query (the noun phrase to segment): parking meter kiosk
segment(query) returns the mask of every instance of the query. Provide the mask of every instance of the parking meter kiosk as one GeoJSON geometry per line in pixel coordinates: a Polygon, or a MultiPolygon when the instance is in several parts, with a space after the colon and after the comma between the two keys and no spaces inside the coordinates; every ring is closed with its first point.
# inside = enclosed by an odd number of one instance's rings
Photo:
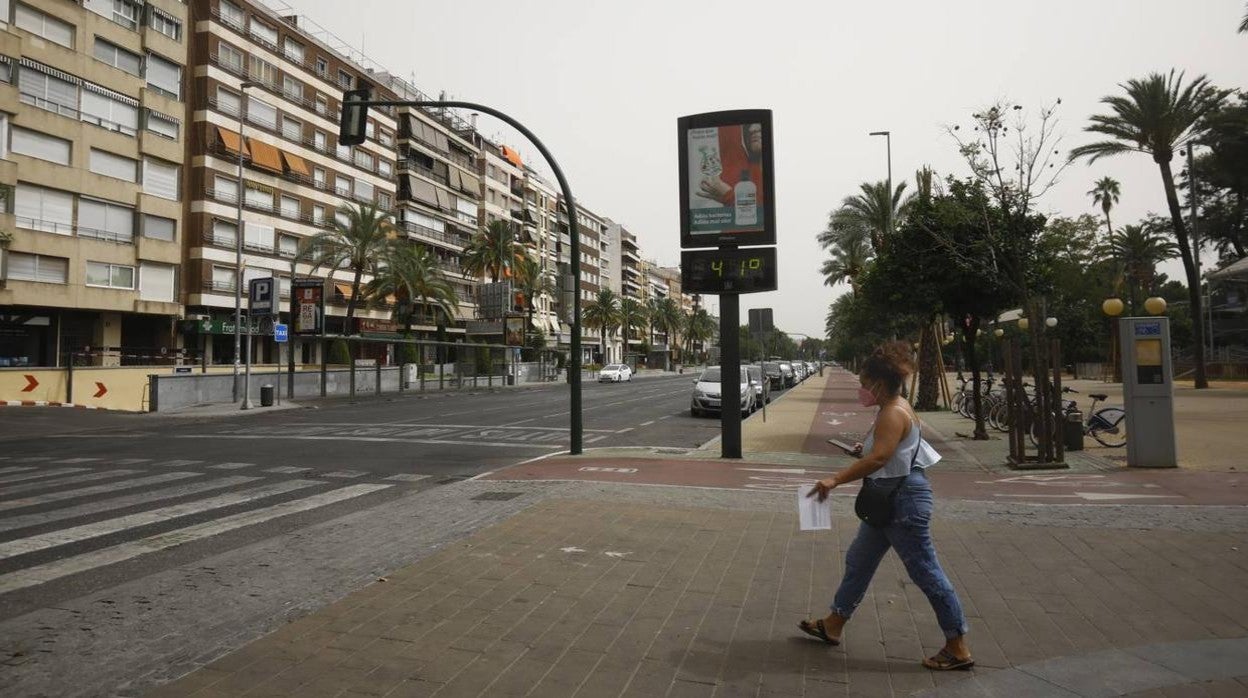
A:
{"type": "Polygon", "coordinates": [[[1171,360],[1169,321],[1165,317],[1123,318],[1119,321],[1124,399],[1126,412],[1128,465],[1136,467],[1177,467],[1173,406],[1173,374],[1171,360]]]}

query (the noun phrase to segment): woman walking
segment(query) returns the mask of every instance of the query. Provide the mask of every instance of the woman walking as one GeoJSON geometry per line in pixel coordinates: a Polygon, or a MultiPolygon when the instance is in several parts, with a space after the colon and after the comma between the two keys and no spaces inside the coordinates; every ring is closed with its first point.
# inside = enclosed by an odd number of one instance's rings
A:
{"type": "Polygon", "coordinates": [[[931,670],[968,669],[975,665],[965,638],[967,627],[956,592],[938,562],[929,527],[933,504],[932,491],[924,470],[940,457],[923,443],[920,423],[909,403],[900,395],[905,379],[913,370],[909,347],[902,341],[877,348],[864,363],[860,376],[859,401],[864,407],[879,406],[876,420],[863,445],[855,451],[859,460],[830,478],[819,481],[807,496],[816,496],[823,502],[834,488],[863,478],[862,490],[854,507],[863,521],[846,555],[844,576],[834,598],[829,616],[799,623],[800,630],[836,646],[844,626],[861,601],[882,558],[891,547],[897,552],[913,582],[927,595],[947,642],[938,654],[922,661],[931,670]]]}

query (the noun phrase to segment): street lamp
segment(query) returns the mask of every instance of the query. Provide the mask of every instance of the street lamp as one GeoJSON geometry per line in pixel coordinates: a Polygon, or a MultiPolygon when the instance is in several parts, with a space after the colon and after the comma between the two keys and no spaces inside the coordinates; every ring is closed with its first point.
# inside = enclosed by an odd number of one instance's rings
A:
{"type": "Polygon", "coordinates": [[[1144,304],[1146,311],[1152,315],[1160,315],[1166,312],[1167,307],[1167,303],[1164,298],[1157,296],[1147,298],[1144,304]]]}
{"type": "Polygon", "coordinates": [[[1115,297],[1111,297],[1102,302],[1102,311],[1110,320],[1110,377],[1115,382],[1121,381],[1118,352],[1118,324],[1116,318],[1124,312],[1125,306],[1122,300],[1115,297]]]}
{"type": "Polygon", "coordinates": [[[888,175],[887,184],[888,190],[887,194],[888,216],[888,232],[893,233],[892,206],[892,202],[893,194],[891,172],[891,131],[876,131],[868,133],[871,136],[883,136],[886,138],[887,156],[887,169],[888,175]]]}
{"type": "MultiPolygon", "coordinates": [[[[234,364],[233,368],[234,378],[234,401],[238,401],[240,397],[239,373],[241,349],[241,294],[244,272],[242,255],[243,245],[243,232],[242,205],[244,188],[243,184],[244,116],[246,112],[246,89],[260,85],[261,83],[249,80],[241,82],[239,108],[237,161],[236,212],[236,255],[234,343],[234,364]]],[[[241,409],[249,409],[252,407],[248,393],[242,401],[241,409]]]]}

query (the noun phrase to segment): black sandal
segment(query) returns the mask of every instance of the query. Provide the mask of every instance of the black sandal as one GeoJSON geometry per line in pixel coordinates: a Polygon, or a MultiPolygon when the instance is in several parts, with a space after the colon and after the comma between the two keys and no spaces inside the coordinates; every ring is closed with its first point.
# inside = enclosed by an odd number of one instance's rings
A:
{"type": "Polygon", "coordinates": [[[839,638],[834,638],[828,635],[824,623],[823,619],[816,619],[813,624],[808,620],[804,620],[799,622],[798,626],[800,630],[829,644],[836,646],[840,644],[839,638]]]}
{"type": "Polygon", "coordinates": [[[923,660],[922,665],[932,671],[970,670],[975,663],[971,657],[963,658],[959,658],[950,653],[946,649],[942,649],[937,655],[923,660]]]}

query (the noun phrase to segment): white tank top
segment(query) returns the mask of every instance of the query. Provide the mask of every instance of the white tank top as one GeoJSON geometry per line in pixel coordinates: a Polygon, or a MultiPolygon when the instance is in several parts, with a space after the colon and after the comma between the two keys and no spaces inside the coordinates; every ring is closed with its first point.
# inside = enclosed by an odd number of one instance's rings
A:
{"type": "MultiPolygon", "coordinates": [[[[868,479],[889,478],[905,476],[909,474],[917,452],[921,447],[921,428],[917,428],[912,419],[908,431],[902,438],[888,461],[883,467],[867,476],[868,479]]],[[[863,444],[863,453],[870,453],[874,444],[874,423],[863,444]]]]}

